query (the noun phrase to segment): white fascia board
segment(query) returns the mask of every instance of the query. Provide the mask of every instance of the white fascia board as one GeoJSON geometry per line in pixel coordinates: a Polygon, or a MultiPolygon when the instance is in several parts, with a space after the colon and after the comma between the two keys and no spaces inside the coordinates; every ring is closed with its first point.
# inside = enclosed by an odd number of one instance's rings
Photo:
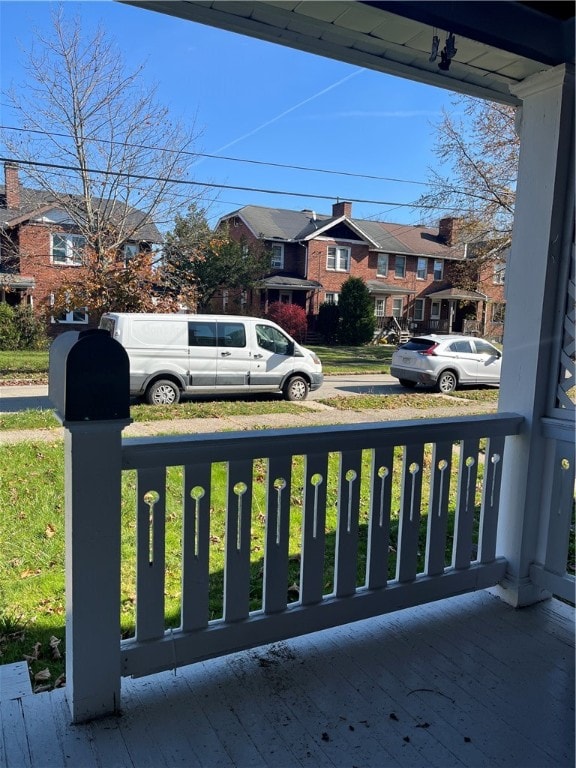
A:
{"type": "Polygon", "coordinates": [[[349,240],[340,237],[336,238],[331,238],[323,234],[330,230],[331,228],[340,224],[345,223],[366,242],[377,248],[377,244],[369,237],[349,219],[344,215],[336,219],[332,220],[327,224],[311,233],[304,238],[304,242],[315,239],[336,239],[341,242],[347,242],[358,243],[358,240],[349,240]]]}

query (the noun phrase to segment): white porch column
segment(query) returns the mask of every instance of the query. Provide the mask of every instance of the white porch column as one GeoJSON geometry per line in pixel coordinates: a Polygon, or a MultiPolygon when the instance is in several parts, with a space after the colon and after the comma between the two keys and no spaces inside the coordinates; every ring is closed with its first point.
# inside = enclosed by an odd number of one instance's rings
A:
{"type": "Polygon", "coordinates": [[[503,364],[499,411],[520,413],[527,419],[522,435],[510,440],[505,457],[498,536],[498,555],[506,557],[509,563],[506,581],[498,591],[501,597],[514,605],[525,605],[549,596],[530,582],[528,568],[539,552],[539,522],[549,514],[550,500],[542,491],[546,444],[541,432],[541,417],[552,411],[558,376],[554,363],[561,342],[557,315],[565,309],[558,305],[558,292],[566,277],[566,262],[571,257],[567,223],[573,222],[572,197],[574,150],[574,72],[572,67],[563,66],[533,76],[514,89],[515,95],[522,99],[520,160],[512,247],[507,272],[507,301],[503,364]]]}

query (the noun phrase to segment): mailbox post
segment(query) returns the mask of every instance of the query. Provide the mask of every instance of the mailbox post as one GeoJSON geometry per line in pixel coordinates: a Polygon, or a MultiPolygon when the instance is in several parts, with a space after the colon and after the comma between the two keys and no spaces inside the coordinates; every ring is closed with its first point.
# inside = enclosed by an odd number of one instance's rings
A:
{"type": "Polygon", "coordinates": [[[77,723],[119,712],[121,671],[120,659],[121,442],[122,429],[130,423],[129,364],[126,352],[105,330],[64,333],[54,341],[50,349],[49,368],[49,396],[65,431],[65,566],[66,588],[66,691],[73,722],[77,723]]]}

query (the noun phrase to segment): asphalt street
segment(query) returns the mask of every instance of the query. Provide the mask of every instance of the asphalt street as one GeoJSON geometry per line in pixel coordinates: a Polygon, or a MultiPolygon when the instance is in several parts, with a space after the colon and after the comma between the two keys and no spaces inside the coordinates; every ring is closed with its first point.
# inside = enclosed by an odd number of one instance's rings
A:
{"type": "MultiPolygon", "coordinates": [[[[385,374],[366,374],[364,375],[342,375],[326,376],[322,387],[318,390],[309,394],[309,400],[315,400],[338,396],[351,396],[365,394],[393,394],[405,391],[392,376],[385,374]]],[[[0,386],[0,412],[16,412],[31,409],[52,409],[53,406],[48,396],[48,385],[19,385],[17,386],[0,386]]]]}

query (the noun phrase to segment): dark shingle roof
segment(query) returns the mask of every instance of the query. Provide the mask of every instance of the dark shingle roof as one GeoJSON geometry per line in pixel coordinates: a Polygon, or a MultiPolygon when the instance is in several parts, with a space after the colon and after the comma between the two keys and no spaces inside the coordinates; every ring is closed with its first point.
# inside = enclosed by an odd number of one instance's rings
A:
{"type": "MultiPolygon", "coordinates": [[[[437,230],[419,225],[408,225],[351,218],[347,220],[354,229],[367,240],[372,250],[392,253],[437,256],[454,259],[464,258],[464,246],[448,246],[439,236],[437,230]]],[[[337,217],[315,214],[310,210],[297,211],[248,205],[241,208],[223,217],[222,221],[237,217],[241,218],[257,238],[268,240],[278,240],[286,242],[296,242],[313,238],[314,233],[321,229],[327,231],[331,222],[341,221],[341,217],[337,217]]]]}
{"type": "MultiPolygon", "coordinates": [[[[53,194],[47,191],[20,187],[20,207],[16,209],[7,209],[5,203],[6,197],[4,185],[0,185],[0,227],[3,228],[12,221],[19,219],[32,218],[41,210],[45,210],[50,206],[61,209],[53,194]]],[[[135,235],[139,240],[154,243],[161,243],[163,238],[155,224],[151,223],[145,223],[139,227],[139,222],[144,219],[145,214],[135,208],[128,208],[127,222],[130,228],[135,230],[135,235]]],[[[99,200],[95,200],[96,205],[99,200]]]]}

